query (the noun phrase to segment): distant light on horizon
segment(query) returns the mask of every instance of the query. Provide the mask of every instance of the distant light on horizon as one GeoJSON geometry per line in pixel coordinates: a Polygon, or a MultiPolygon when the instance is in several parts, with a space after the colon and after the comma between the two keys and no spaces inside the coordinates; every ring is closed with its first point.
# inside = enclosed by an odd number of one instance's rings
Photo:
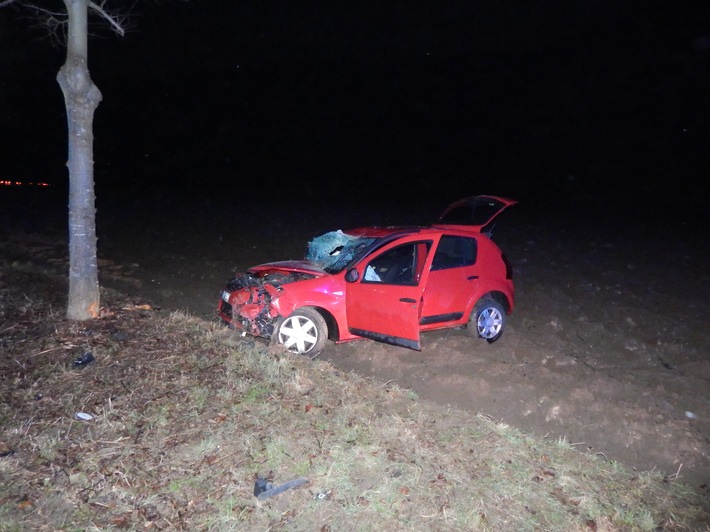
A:
{"type": "Polygon", "coordinates": [[[13,187],[52,187],[49,183],[44,182],[24,181],[0,180],[0,186],[13,187]]]}

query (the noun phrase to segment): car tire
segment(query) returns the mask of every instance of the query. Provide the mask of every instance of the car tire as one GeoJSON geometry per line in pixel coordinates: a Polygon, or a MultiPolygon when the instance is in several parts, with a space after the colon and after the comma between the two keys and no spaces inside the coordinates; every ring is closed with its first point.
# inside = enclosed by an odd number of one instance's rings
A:
{"type": "Polygon", "coordinates": [[[312,308],[305,307],[296,310],[279,324],[277,333],[275,337],[277,342],[283,345],[290,352],[315,358],[324,350],[328,334],[328,328],[326,322],[319,312],[312,308]]]}
{"type": "Polygon", "coordinates": [[[489,298],[484,298],[477,303],[470,317],[468,327],[469,333],[477,337],[485,339],[488,343],[492,343],[499,339],[503,333],[506,323],[506,313],[504,308],[501,304],[494,300],[489,298]]]}

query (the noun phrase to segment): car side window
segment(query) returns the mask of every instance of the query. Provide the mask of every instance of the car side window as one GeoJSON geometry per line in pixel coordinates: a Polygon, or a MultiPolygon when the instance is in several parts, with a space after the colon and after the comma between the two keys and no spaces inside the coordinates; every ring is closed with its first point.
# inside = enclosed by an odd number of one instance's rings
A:
{"type": "Polygon", "coordinates": [[[449,235],[443,235],[441,238],[432,262],[431,271],[469,266],[475,264],[477,257],[477,240],[473,238],[449,235]]]}
{"type": "Polygon", "coordinates": [[[369,282],[399,285],[416,285],[418,280],[417,261],[417,247],[422,243],[409,243],[394,248],[380,255],[368,263],[366,267],[363,282],[369,282]]]}

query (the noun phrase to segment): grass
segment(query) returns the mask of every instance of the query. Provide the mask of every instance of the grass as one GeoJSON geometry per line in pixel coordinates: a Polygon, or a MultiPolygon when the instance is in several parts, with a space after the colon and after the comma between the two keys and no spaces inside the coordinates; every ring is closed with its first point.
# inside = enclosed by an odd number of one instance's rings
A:
{"type": "Polygon", "coordinates": [[[105,290],[103,318],[87,323],[69,323],[55,310],[63,307],[64,280],[29,264],[5,262],[0,287],[1,346],[0,421],[0,520],[0,530],[386,530],[704,530],[708,525],[707,501],[682,483],[671,481],[654,472],[635,472],[600,457],[581,453],[566,442],[538,439],[480,415],[423,402],[409,390],[337,370],[326,362],[296,357],[275,348],[247,342],[220,326],[185,314],[138,310],[124,295],[105,290]],[[268,477],[277,485],[302,476],[308,484],[260,502],[253,494],[255,477],[268,477]],[[83,369],[72,368],[72,360],[90,350],[97,360],[83,369]],[[76,420],[76,412],[91,413],[92,421],[76,420]]]}

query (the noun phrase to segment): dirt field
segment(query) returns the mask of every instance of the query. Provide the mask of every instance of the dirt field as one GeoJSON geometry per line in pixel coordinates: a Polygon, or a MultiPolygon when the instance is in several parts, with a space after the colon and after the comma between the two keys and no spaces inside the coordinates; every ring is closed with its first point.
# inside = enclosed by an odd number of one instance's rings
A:
{"type": "MultiPolygon", "coordinates": [[[[576,446],[644,471],[655,468],[678,477],[710,496],[710,335],[708,331],[710,299],[707,247],[702,238],[702,226],[693,219],[633,224],[586,213],[562,216],[523,205],[506,213],[493,236],[513,263],[516,273],[517,306],[503,337],[493,345],[468,337],[463,329],[424,334],[421,353],[367,341],[329,346],[322,356],[338,367],[410,388],[422,397],[480,412],[519,428],[554,439],[565,438],[576,446]]],[[[278,217],[262,206],[237,210],[217,209],[211,204],[191,205],[187,217],[181,205],[167,203],[153,207],[171,215],[157,217],[145,203],[136,203],[128,210],[99,209],[102,282],[147,298],[166,308],[181,308],[212,319],[217,293],[233,271],[261,262],[303,256],[307,240],[323,231],[369,224],[418,223],[431,213],[418,211],[416,216],[403,209],[389,213],[381,208],[344,209],[334,202],[296,225],[288,216],[278,217]]]]}
{"type": "MultiPolygon", "coordinates": [[[[494,236],[511,260],[516,272],[517,308],[502,339],[492,346],[468,337],[463,329],[424,334],[422,353],[367,341],[328,347],[323,356],[339,367],[411,388],[424,398],[471,409],[548,438],[564,438],[577,446],[643,470],[657,468],[670,475],[676,474],[710,494],[710,337],[708,333],[710,286],[706,248],[695,220],[680,221],[663,229],[660,222],[630,225],[607,214],[606,219],[583,215],[564,218],[523,205],[505,213],[494,236]]],[[[233,271],[261,262],[303,256],[306,242],[318,232],[372,223],[418,223],[429,213],[409,214],[403,209],[383,215],[383,208],[337,210],[337,204],[320,208],[318,213],[296,226],[293,221],[246,210],[227,215],[204,206],[195,208],[188,221],[176,215],[169,226],[153,225],[138,242],[111,230],[106,236],[105,256],[126,269],[120,271],[167,308],[184,308],[210,318],[218,291],[233,271]]]]}

